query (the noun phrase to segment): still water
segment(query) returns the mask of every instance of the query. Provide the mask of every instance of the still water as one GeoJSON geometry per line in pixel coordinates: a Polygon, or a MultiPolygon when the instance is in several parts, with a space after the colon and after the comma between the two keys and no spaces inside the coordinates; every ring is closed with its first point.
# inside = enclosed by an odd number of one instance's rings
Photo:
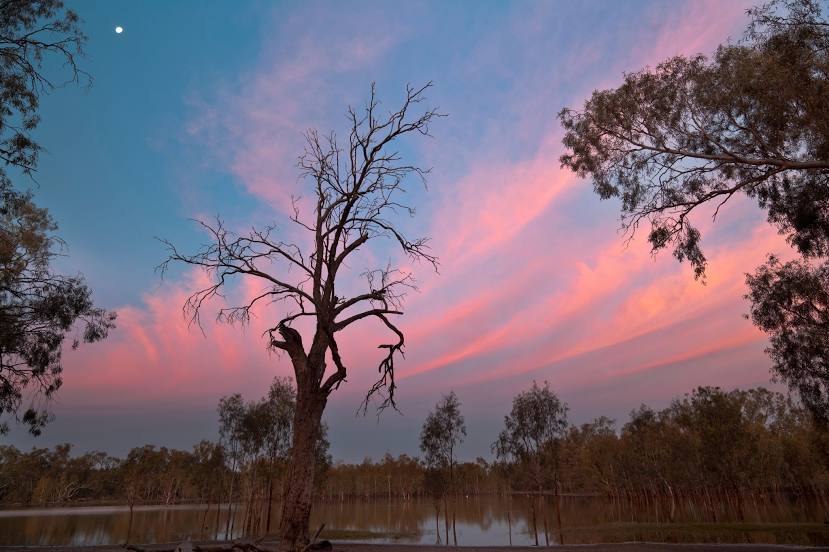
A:
{"type": "MultiPolygon", "coordinates": [[[[561,528],[553,501],[543,502],[524,497],[476,496],[449,500],[449,537],[452,544],[456,533],[458,545],[530,545],[536,543],[553,545],[563,540],[565,544],[624,541],[769,543],[819,545],[829,544],[829,511],[825,502],[814,499],[769,498],[744,500],[711,508],[692,503],[631,505],[596,497],[563,497],[560,508],[561,528]],[[450,527],[454,512],[455,530],[450,527]]],[[[178,505],[135,507],[131,530],[129,509],[125,506],[109,506],[8,510],[0,510],[0,545],[87,545],[124,543],[131,531],[131,542],[148,543],[225,538],[227,510],[217,513],[215,505],[178,505]]],[[[447,530],[443,504],[437,511],[434,502],[424,499],[327,502],[316,503],[312,517],[312,529],[325,523],[326,536],[333,539],[426,544],[446,543],[447,530]]],[[[241,537],[244,513],[240,508],[234,512],[232,537],[241,537]]],[[[278,518],[278,505],[274,505],[274,518],[278,518]]]]}

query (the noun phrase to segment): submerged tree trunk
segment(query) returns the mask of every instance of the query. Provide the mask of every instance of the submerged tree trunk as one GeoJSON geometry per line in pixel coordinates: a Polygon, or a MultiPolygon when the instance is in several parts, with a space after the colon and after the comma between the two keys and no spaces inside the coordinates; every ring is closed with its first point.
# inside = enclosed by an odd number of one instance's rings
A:
{"type": "Polygon", "coordinates": [[[508,527],[509,545],[512,546],[512,539],[511,518],[511,514],[509,509],[508,508],[507,515],[508,527]]]}
{"type": "Polygon", "coordinates": [[[201,527],[201,533],[204,534],[206,530],[207,524],[207,519],[212,501],[213,495],[213,491],[209,494],[206,508],[204,512],[201,527]]]}
{"type": "Polygon", "coordinates": [[[267,506],[267,510],[265,526],[265,533],[270,533],[271,529],[272,510],[273,496],[273,489],[274,483],[272,475],[273,475],[273,459],[271,459],[271,464],[269,472],[267,487],[268,486],[267,506]]]}
{"type": "Polygon", "coordinates": [[[435,512],[436,518],[435,516],[436,526],[436,544],[439,545],[441,544],[441,535],[439,521],[439,508],[440,510],[439,502],[435,502],[435,512]]]}
{"type": "Polygon", "coordinates": [[[231,522],[233,514],[233,505],[234,485],[236,476],[235,472],[236,468],[236,460],[234,459],[232,466],[230,477],[230,482],[227,511],[227,517],[225,529],[225,540],[229,539],[231,535],[231,522]]]}
{"type": "Polygon", "coordinates": [[[556,513],[557,523],[559,534],[559,545],[565,545],[563,534],[562,522],[561,517],[561,498],[557,482],[556,481],[555,498],[555,509],[556,513]]]}
{"type": "Polygon", "coordinates": [[[134,504],[134,500],[130,500],[129,507],[130,516],[129,517],[129,521],[126,539],[124,544],[129,544],[130,542],[132,531],[133,522],[134,504]]]}
{"type": "Polygon", "coordinates": [[[449,528],[450,527],[448,505],[448,500],[445,494],[444,497],[444,517],[445,539],[445,545],[448,546],[450,545],[449,528]]]}
{"type": "Polygon", "coordinates": [[[456,512],[454,507],[453,506],[452,517],[452,521],[453,541],[455,546],[458,546],[457,538],[456,525],[456,512]]]}
{"type": "Polygon", "coordinates": [[[316,381],[303,381],[298,377],[297,403],[294,417],[292,446],[290,463],[288,467],[287,482],[283,501],[280,528],[281,550],[292,550],[307,545],[309,540],[309,524],[312,502],[317,443],[319,438],[321,419],[327,400],[327,396],[317,389],[316,381]]]}
{"type": "MultiPolygon", "coordinates": [[[[565,545],[564,541],[561,516],[561,491],[558,471],[556,471],[553,481],[554,490],[554,505],[556,517],[556,523],[559,535],[559,545],[565,545]]],[[[545,519],[545,532],[546,530],[546,517],[545,519]]]]}
{"type": "Polygon", "coordinates": [[[219,493],[217,503],[215,523],[215,532],[212,539],[219,539],[220,531],[220,518],[222,509],[221,490],[220,486],[219,493]]]}

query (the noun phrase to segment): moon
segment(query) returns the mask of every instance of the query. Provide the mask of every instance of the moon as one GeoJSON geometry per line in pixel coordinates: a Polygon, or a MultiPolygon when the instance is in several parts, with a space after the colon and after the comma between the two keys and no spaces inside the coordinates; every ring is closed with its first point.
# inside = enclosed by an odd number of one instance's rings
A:
{"type": "Polygon", "coordinates": [[[116,34],[120,34],[124,31],[123,27],[119,26],[116,26],[115,29],[116,34]]]}

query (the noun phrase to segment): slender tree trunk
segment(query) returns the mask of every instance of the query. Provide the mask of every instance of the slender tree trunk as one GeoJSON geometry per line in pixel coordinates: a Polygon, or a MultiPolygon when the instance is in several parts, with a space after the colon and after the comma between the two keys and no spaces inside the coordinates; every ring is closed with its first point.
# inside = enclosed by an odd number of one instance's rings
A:
{"type": "Polygon", "coordinates": [[[542,507],[541,512],[543,520],[543,525],[545,541],[545,546],[549,547],[550,544],[549,539],[548,512],[546,497],[544,495],[542,490],[539,495],[539,500],[541,501],[542,507]]]}
{"type": "Polygon", "coordinates": [[[231,522],[233,502],[233,498],[235,478],[236,461],[234,459],[232,470],[231,470],[229,491],[227,512],[227,516],[225,531],[225,540],[229,539],[230,535],[231,527],[231,522]]]}
{"type": "Polygon", "coordinates": [[[209,495],[206,508],[204,512],[201,527],[201,531],[203,534],[206,530],[207,523],[207,519],[212,501],[213,494],[212,491],[209,495]]]}
{"type": "Polygon", "coordinates": [[[536,513],[536,502],[534,499],[531,503],[531,509],[532,521],[535,543],[535,547],[539,546],[538,533],[536,513]]]}
{"type": "Polygon", "coordinates": [[[508,527],[508,531],[509,545],[512,546],[512,540],[511,519],[511,514],[509,509],[508,508],[507,515],[508,527]]]}
{"type": "Polygon", "coordinates": [[[317,440],[318,441],[322,414],[328,399],[316,389],[317,383],[311,378],[302,378],[310,381],[302,381],[298,378],[298,391],[296,409],[294,414],[291,459],[288,469],[287,482],[283,501],[280,528],[281,550],[293,550],[299,546],[305,546],[309,540],[309,524],[312,502],[317,440]]]}
{"type": "MultiPolygon", "coordinates": [[[[453,453],[449,452],[452,457],[450,457],[450,492],[452,492],[456,500],[457,497],[457,489],[455,488],[454,471],[454,462],[453,453]]],[[[457,537],[455,523],[455,505],[453,502],[452,517],[452,526],[454,545],[457,546],[457,537]]],[[[447,545],[448,543],[448,535],[447,537],[447,545]]]]}
{"type": "Polygon", "coordinates": [[[445,543],[448,547],[450,543],[449,534],[449,519],[448,504],[448,500],[444,494],[444,516],[445,524],[444,522],[445,528],[445,543]]]}
{"type": "Polygon", "coordinates": [[[217,502],[216,510],[215,529],[215,533],[212,539],[219,539],[220,531],[220,519],[222,508],[222,502],[221,500],[222,496],[222,492],[223,482],[220,484],[217,502]]]}
{"type": "Polygon", "coordinates": [[[272,509],[273,495],[273,486],[274,484],[272,475],[273,473],[273,461],[271,461],[271,465],[269,474],[268,479],[268,499],[266,521],[265,528],[265,532],[270,534],[271,528],[272,509]]]}
{"type": "Polygon", "coordinates": [[[562,525],[561,514],[560,500],[561,500],[558,481],[558,479],[556,476],[554,483],[555,487],[554,492],[555,492],[554,499],[555,508],[557,520],[557,524],[559,533],[559,545],[565,545],[564,541],[562,525]]]}
{"type": "Polygon", "coordinates": [[[435,502],[435,510],[436,518],[435,516],[436,526],[436,544],[439,545],[441,544],[441,540],[439,520],[439,502],[435,502]]]}
{"type": "Polygon", "coordinates": [[[233,509],[233,484],[234,478],[231,479],[231,499],[229,505],[229,514],[231,514],[228,520],[229,523],[228,534],[225,539],[232,538],[234,533],[236,518],[239,512],[243,498],[241,486],[242,485],[241,476],[239,476],[239,504],[237,508],[233,509]]]}
{"type": "Polygon", "coordinates": [[[255,456],[252,462],[254,467],[252,473],[249,478],[249,490],[248,488],[249,495],[245,522],[242,529],[249,535],[253,533],[254,529],[253,527],[254,517],[255,495],[257,472],[256,458],[255,456]]]}
{"type": "Polygon", "coordinates": [[[129,506],[130,514],[127,534],[126,539],[126,544],[130,543],[133,522],[133,518],[134,500],[131,500],[129,506]]]}
{"type": "Polygon", "coordinates": [[[452,521],[453,541],[455,546],[459,545],[458,544],[457,542],[456,521],[456,512],[454,507],[453,506],[452,515],[452,521]]]}
{"type": "Polygon", "coordinates": [[[212,539],[219,539],[220,529],[220,518],[222,509],[221,494],[221,487],[219,491],[219,496],[217,502],[216,512],[215,527],[215,533],[212,539]]]}

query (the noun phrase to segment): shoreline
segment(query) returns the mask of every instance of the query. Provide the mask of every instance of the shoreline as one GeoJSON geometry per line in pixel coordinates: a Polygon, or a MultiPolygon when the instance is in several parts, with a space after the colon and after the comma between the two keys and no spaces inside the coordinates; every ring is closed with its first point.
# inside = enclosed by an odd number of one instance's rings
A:
{"type": "MultiPolygon", "coordinates": [[[[479,551],[488,552],[526,552],[542,550],[547,548],[561,552],[744,552],[829,551],[829,546],[813,546],[793,544],[704,543],[630,542],[554,545],[550,546],[490,546],[486,545],[460,546],[451,546],[423,544],[371,543],[332,540],[333,551],[352,552],[445,552],[454,548],[469,552],[479,551]]],[[[110,544],[83,546],[59,545],[28,546],[0,546],[0,552],[124,552],[128,550],[122,545],[110,544]]],[[[216,552],[224,550],[235,542],[243,544],[252,542],[247,540],[239,541],[191,541],[190,545],[199,547],[201,552],[216,552]]],[[[133,546],[140,547],[142,552],[169,552],[177,548],[182,542],[168,542],[133,546]]],[[[256,544],[263,550],[270,552],[276,552],[278,541],[266,540],[256,544]]],[[[187,551],[191,547],[186,547],[182,550],[187,551]]]]}
{"type": "MultiPolygon", "coordinates": [[[[351,552],[445,552],[452,549],[461,549],[466,552],[506,552],[517,551],[524,552],[549,548],[561,552],[742,552],[829,551],[829,546],[790,545],[786,544],[700,543],[680,543],[634,542],[557,545],[548,547],[538,546],[461,546],[456,547],[439,545],[363,543],[351,541],[336,541],[332,541],[334,551],[351,552]]],[[[99,545],[85,546],[49,545],[37,546],[24,545],[20,546],[0,546],[0,552],[125,552],[123,545],[99,545]]],[[[211,549],[225,549],[232,541],[197,541],[190,544],[200,546],[203,552],[211,552],[211,549]]],[[[158,543],[140,546],[144,552],[168,552],[176,547],[181,543],[158,543]]],[[[263,541],[258,545],[265,550],[276,552],[276,541],[263,541]]]]}

